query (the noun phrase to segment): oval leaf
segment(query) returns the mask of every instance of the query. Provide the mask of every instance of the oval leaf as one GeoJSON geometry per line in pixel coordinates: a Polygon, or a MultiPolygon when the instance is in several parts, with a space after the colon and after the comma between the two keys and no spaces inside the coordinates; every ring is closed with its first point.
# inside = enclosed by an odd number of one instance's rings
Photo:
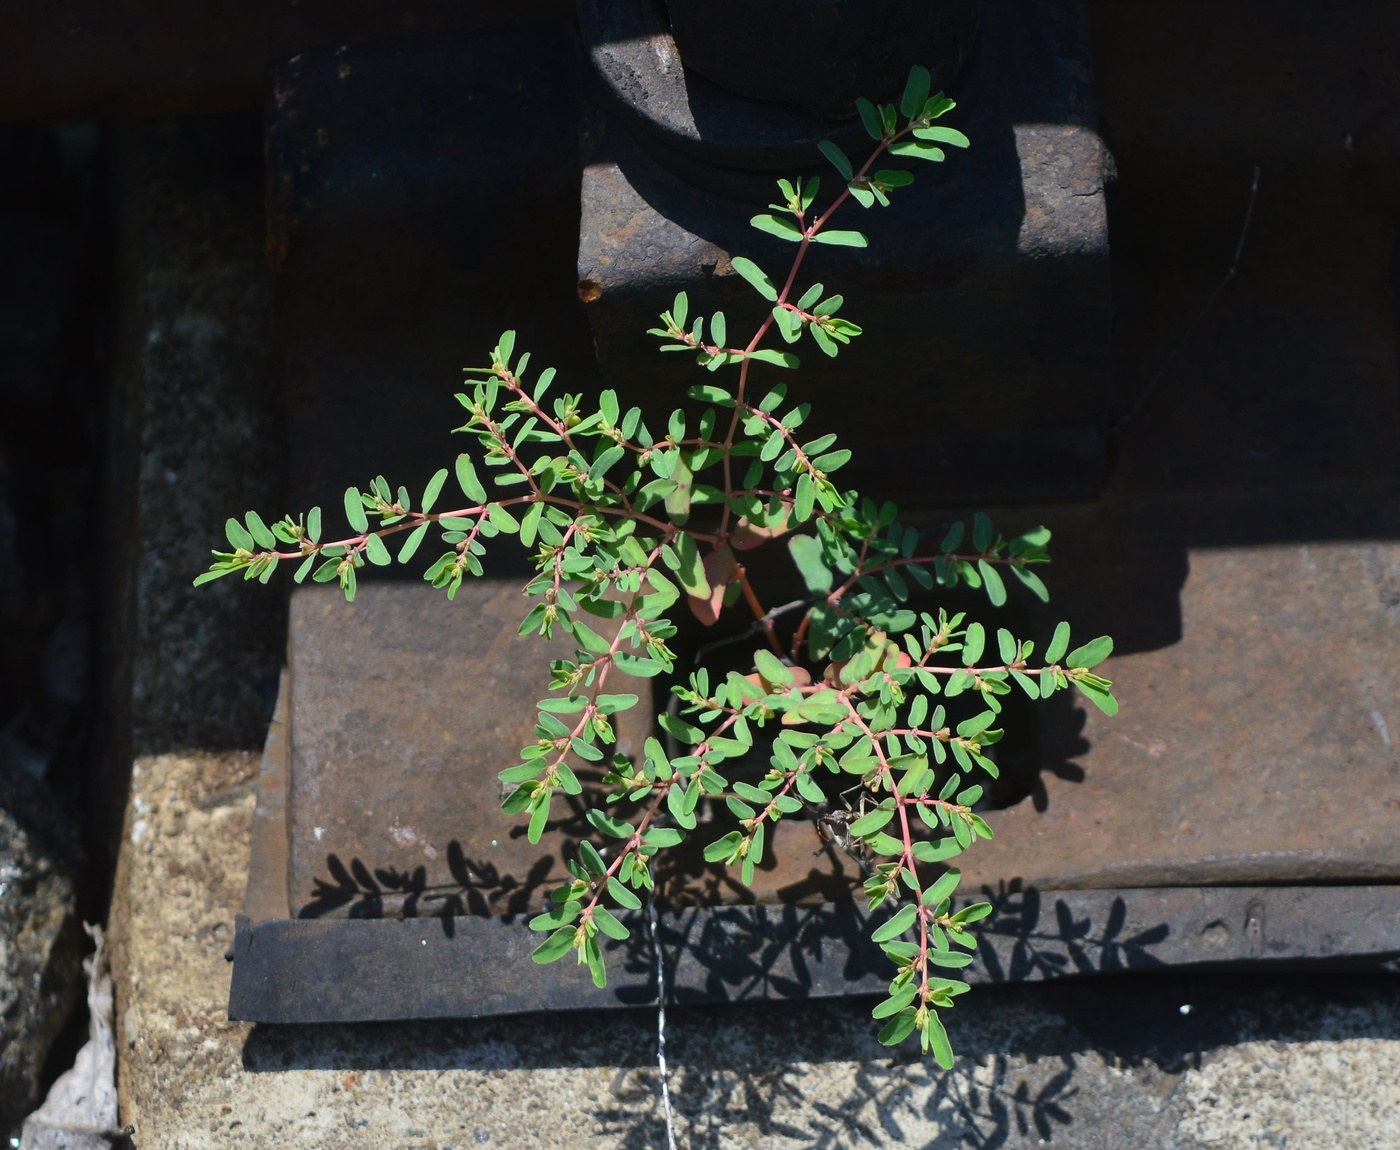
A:
{"type": "Polygon", "coordinates": [[[1097,638],[1069,653],[1065,665],[1072,669],[1089,669],[1106,659],[1113,651],[1113,639],[1105,635],[1097,638]]]}
{"type": "Polygon", "coordinates": [[[735,271],[740,275],[762,296],[770,302],[776,301],[778,296],[777,288],[772,281],[753,261],[739,255],[731,260],[735,271]]]}
{"type": "Polygon", "coordinates": [[[890,919],[871,934],[872,941],[879,943],[894,939],[906,932],[915,923],[918,913],[917,908],[911,904],[903,907],[890,919]]]}

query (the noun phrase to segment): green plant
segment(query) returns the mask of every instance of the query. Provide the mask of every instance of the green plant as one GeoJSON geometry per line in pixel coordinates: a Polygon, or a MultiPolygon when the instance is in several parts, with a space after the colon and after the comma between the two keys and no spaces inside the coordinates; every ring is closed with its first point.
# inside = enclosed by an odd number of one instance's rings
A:
{"type": "Polygon", "coordinates": [[[598,935],[628,936],[611,908],[637,909],[653,883],[650,860],[697,828],[701,802],[727,806],[734,826],[703,848],[707,861],[737,867],[746,886],[764,853],[766,828],[785,817],[840,807],[849,812],[843,842],[871,862],[865,888],[871,908],[896,908],[872,933],[895,966],[889,994],[873,1011],[887,1045],[918,1032],[922,1047],[949,1066],[952,1052],[938,1013],[968,986],[946,973],[972,962],[970,925],[991,912],[986,902],[952,910],[959,873],[946,865],[990,829],[974,809],[984,791],[976,776],[998,774],[988,749],[1000,739],[1001,698],[1016,689],[1038,700],[1072,685],[1109,714],[1117,710],[1108,682],[1091,671],[1112,649],[1106,636],[1069,651],[1069,627],[1061,622],[1035,664],[1035,643],[944,610],[915,611],[910,592],[971,586],[1000,608],[1008,598],[1006,574],[1042,601],[1047,591],[1034,569],[1048,560],[1045,528],[1006,540],[983,514],[952,524],[935,547],[898,521],[896,508],[840,489],[832,478],[850,458],[830,434],[803,440],[808,404],[790,402],[784,383],[756,385],[756,376],[798,367],[792,348],[805,338],[832,357],[861,332],[822,284],[798,284],[811,244],[865,246],[862,233],[827,226],[849,198],[868,209],[914,179],[908,171],[875,167],[886,154],[933,162],[968,140],[937,121],[955,106],[915,67],[898,107],[858,103],[874,148],[859,168],[832,142],[819,147],[841,178],[840,193],[820,208],[818,179],[778,181],[782,201],[751,220],[755,228],[796,245],[781,284],[743,256],[732,265],[765,302],[763,317],[746,342],[730,343],[724,314],[692,318],[683,292],[653,330],[665,351],[691,353],[709,373],[736,368],[729,385],[706,381],[689,389],[699,414],[673,411],[660,435],[609,389],[591,406],[570,393],[549,400],[554,369],[529,377],[529,361],[507,331],[460,400],[482,455],[459,454],[454,477],[468,504],[436,512],[451,474],[440,469],[417,500],[381,477],[344,495],[349,537],[323,540],[321,510],[268,525],[254,512],[226,524],[230,547],[196,583],[239,571],[265,582],[282,562],[297,561],[296,581],[336,582],[352,600],[361,568],[394,562],[385,540],[402,534],[396,560],[407,563],[435,530],[442,546],[423,577],[454,598],[466,575],[481,575],[485,540],[514,534],[535,559],[522,633],[566,631],[578,646],[573,658],[552,663],[551,694],[538,703],[537,737],[499,777],[514,788],[502,807],[528,816],[530,841],[539,841],[556,792],[583,794],[581,772],[597,781],[588,820],[614,847],[609,860],[587,840],[568,864],[573,877],[530,924],[547,935],[533,956],[546,963],[575,952],[601,987],[606,977],[598,935]],[[674,672],[672,611],[681,601],[706,625],[742,598],[763,638],[748,674],[697,668],[674,691],[680,707],[656,718],[678,755],[653,736],[636,763],[614,752],[613,716],[639,704],[636,694],[607,691],[614,669],[643,678],[674,672]],[[782,618],[766,609],[741,556],[782,536],[804,590],[801,612],[782,618]],[[757,746],[767,763],[752,769],[743,762],[757,746]]]}

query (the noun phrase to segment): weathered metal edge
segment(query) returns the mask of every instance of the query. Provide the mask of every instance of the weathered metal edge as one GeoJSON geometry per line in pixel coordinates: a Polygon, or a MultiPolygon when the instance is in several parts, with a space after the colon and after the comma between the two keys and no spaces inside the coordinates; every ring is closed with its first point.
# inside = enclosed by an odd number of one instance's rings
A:
{"type": "MultiPolygon", "coordinates": [[[[539,967],[529,957],[540,936],[528,930],[528,916],[333,920],[237,920],[229,1018],[266,1023],[352,1022],[476,1017],[550,1010],[642,1006],[656,1001],[652,948],[641,912],[630,915],[631,939],[610,945],[608,987],[601,990],[570,963],[539,967]]],[[[955,974],[971,982],[1035,981],[1075,975],[1186,966],[1235,966],[1311,960],[1384,963],[1400,956],[1400,886],[1173,888],[1038,892],[1013,885],[983,894],[997,908],[978,931],[976,962],[955,974]]],[[[660,912],[658,929],[668,971],[667,1002],[678,1004],[831,997],[881,992],[890,977],[889,963],[868,938],[874,920],[853,903],[808,906],[728,906],[660,912]]]]}

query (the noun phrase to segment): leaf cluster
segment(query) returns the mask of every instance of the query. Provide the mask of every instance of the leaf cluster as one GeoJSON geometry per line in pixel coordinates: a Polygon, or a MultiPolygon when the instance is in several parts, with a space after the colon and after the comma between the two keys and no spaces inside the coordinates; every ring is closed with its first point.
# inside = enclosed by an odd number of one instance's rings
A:
{"type": "Polygon", "coordinates": [[[758,328],[733,341],[725,313],[694,314],[683,291],[651,330],[665,351],[692,355],[708,377],[688,390],[697,410],[675,409],[659,422],[607,389],[593,401],[557,389],[555,369],[536,370],[508,330],[457,396],[470,446],[415,494],[380,477],[344,492],[345,535],[323,539],[321,508],[268,526],[253,512],[226,524],[228,544],[197,584],[237,572],[266,582],[281,562],[296,562],[295,579],[336,583],[353,600],[361,569],[427,558],[422,578],[452,599],[498,537],[513,536],[534,562],[521,634],[569,635],[574,652],[550,665],[550,693],[538,701],[532,740],[499,776],[509,789],[502,810],[525,819],[530,842],[540,841],[560,796],[582,797],[599,843],[581,842],[569,876],[530,925],[545,936],[533,955],[542,964],[574,954],[600,987],[607,981],[601,938],[627,938],[620,914],[638,909],[653,889],[655,856],[713,825],[708,808],[724,811],[728,828],[704,845],[704,858],[752,882],[779,820],[808,817],[864,865],[869,907],[889,910],[872,935],[894,965],[888,996],[873,1010],[890,1045],[913,1035],[946,1066],[952,1055],[939,1013],[969,987],[947,974],[973,961],[971,925],[991,911],[985,902],[954,910],[958,855],[993,832],[979,812],[986,777],[994,778],[1004,696],[1017,689],[1037,700],[1072,687],[1112,715],[1111,683],[1093,672],[1113,648],[1106,636],[1069,650],[1069,625],[1060,622],[1038,658],[1036,641],[948,610],[916,610],[914,595],[971,587],[1000,609],[1015,587],[1043,602],[1050,531],[1040,528],[1006,539],[982,513],[929,537],[900,521],[896,507],[843,488],[837,476],[852,456],[833,435],[808,433],[809,405],[792,399],[781,375],[798,367],[804,341],[835,357],[861,334],[839,293],[801,278],[810,245],[866,246],[864,234],[827,226],[846,201],[882,208],[915,178],[890,160],[943,161],[946,149],[969,146],[961,131],[936,123],[955,106],[915,67],[897,105],[857,104],[873,148],[860,165],[829,141],[820,149],[841,180],[828,202],[818,179],[778,180],[779,199],[752,226],[796,245],[787,275],[776,279],[743,255],[732,266],[764,303],[758,328]],[[747,674],[697,666],[675,690],[679,703],[635,761],[617,751],[616,716],[640,705],[624,679],[675,673],[675,613],[681,606],[709,625],[742,603],[760,639],[747,674]],[[790,558],[801,614],[783,631],[743,561],[747,553],[780,540],[790,558]]]}

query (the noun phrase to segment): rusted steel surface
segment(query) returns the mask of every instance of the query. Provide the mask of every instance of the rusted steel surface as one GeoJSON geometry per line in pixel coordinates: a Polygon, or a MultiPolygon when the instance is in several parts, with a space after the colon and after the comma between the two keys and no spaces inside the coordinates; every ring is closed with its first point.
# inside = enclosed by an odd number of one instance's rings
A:
{"type": "MultiPolygon", "coordinates": [[[[536,965],[528,956],[537,941],[524,919],[481,918],[330,921],[237,921],[230,1018],[263,1022],[336,1022],[489,1016],[494,1014],[645,1005],[657,1000],[654,953],[643,914],[624,915],[632,933],[628,940],[605,943],[611,969],[607,989],[595,989],[583,968],[536,965]]],[[[990,893],[998,910],[978,932],[978,961],[958,973],[972,983],[1039,981],[1091,974],[1227,964],[1260,969],[1301,962],[1378,966],[1400,954],[1400,887],[1153,889],[1056,892],[1022,888],[990,893]]],[[[880,919],[845,906],[700,908],[659,914],[658,938],[666,959],[668,1004],[695,1004],[882,993],[888,985],[888,962],[867,936],[880,919]]]]}
{"type": "MultiPolygon", "coordinates": [[[[567,876],[561,856],[573,857],[578,838],[591,831],[581,809],[559,813],[549,840],[533,846],[524,834],[528,819],[503,816],[496,773],[519,762],[520,747],[534,740],[535,701],[546,693],[549,660],[573,655],[573,641],[562,635],[553,644],[515,634],[525,604],[516,581],[487,578],[470,584],[454,604],[424,585],[387,584],[363,587],[350,605],[332,588],[299,589],[292,600],[290,658],[289,886],[293,912],[299,917],[521,913],[537,905],[567,876]]],[[[651,708],[647,702],[617,717],[618,751],[637,757],[650,730],[651,708]]],[[[611,675],[609,688],[651,697],[646,684],[611,675]]]]}
{"type": "Polygon", "coordinates": [[[256,804],[252,826],[249,877],[242,912],[253,922],[290,918],[288,855],[287,789],[290,754],[289,733],[287,726],[290,697],[290,676],[285,667],[280,677],[278,698],[270,724],[256,782],[256,804]]]}
{"type": "MultiPolygon", "coordinates": [[[[1394,590],[1400,577],[1400,543],[1374,541],[1284,544],[1193,550],[1180,598],[1182,635],[1169,646],[1117,656],[1105,665],[1123,705],[1115,718],[1063,709],[1046,724],[1046,761],[1036,797],[989,817],[998,838],[968,855],[968,873],[982,880],[1014,874],[1039,885],[1091,887],[1220,883],[1400,880],[1400,751],[1396,743],[1400,663],[1394,590]]],[[[1111,545],[1099,534],[1095,546],[1111,545]]]]}

